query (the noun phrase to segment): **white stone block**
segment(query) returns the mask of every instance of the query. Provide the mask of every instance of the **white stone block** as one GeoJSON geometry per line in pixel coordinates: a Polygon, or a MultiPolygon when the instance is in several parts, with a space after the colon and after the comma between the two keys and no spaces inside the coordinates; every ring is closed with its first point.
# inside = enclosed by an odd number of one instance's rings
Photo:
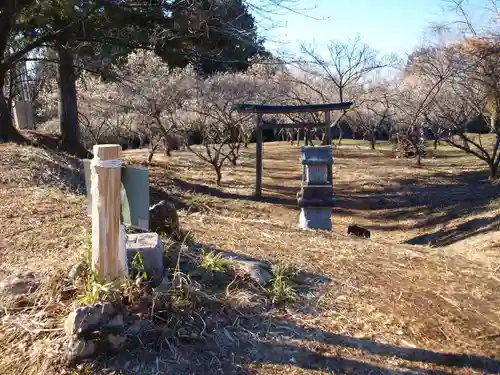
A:
{"type": "Polygon", "coordinates": [[[299,219],[299,224],[300,228],[305,229],[315,229],[332,230],[332,225],[331,221],[332,209],[330,208],[311,208],[307,207],[305,208],[301,208],[301,211],[299,219]]]}
{"type": "Polygon", "coordinates": [[[157,233],[139,233],[137,234],[128,234],[127,237],[126,247],[127,251],[127,258],[129,265],[129,271],[132,271],[132,262],[138,251],[141,255],[145,270],[148,276],[149,277],[162,279],[164,269],[163,260],[164,250],[163,243],[157,233]]]}

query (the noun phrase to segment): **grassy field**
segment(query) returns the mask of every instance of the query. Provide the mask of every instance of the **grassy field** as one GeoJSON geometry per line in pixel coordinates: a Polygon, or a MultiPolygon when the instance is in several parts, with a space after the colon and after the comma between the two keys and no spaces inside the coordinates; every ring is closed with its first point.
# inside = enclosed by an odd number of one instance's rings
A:
{"type": "MultiPolygon", "coordinates": [[[[168,159],[158,153],[150,170],[152,199],[168,197],[178,208],[182,229],[197,242],[296,269],[295,300],[284,304],[271,304],[269,294],[241,280],[222,282],[222,290],[202,283],[200,289],[211,303],[201,303],[183,316],[170,316],[168,326],[160,328],[169,344],[166,348],[156,334],[127,353],[103,358],[72,371],[79,373],[109,373],[114,368],[132,374],[479,374],[500,372],[500,282],[499,185],[488,182],[482,164],[460,152],[443,147],[430,154],[418,168],[413,161],[394,159],[387,144],[372,152],[365,143],[348,141],[335,149],[334,193],[338,201],[332,216],[334,232],[299,231],[295,195],[301,184],[298,148],[285,143],[264,143],[263,199],[257,202],[252,195],[254,184],[254,147],[244,150],[239,166],[223,170],[223,187],[214,187],[215,172],[186,152],[177,152],[168,159]],[[371,240],[346,236],[347,225],[351,220],[372,230],[371,240]],[[174,335],[180,321],[191,334],[186,340],[174,335]]],[[[53,297],[38,297],[25,309],[4,308],[0,329],[0,373],[45,373],[63,373],[54,358],[65,341],[61,330],[62,318],[71,308],[71,301],[63,301],[57,293],[62,274],[81,256],[82,246],[90,230],[83,197],[60,189],[73,167],[62,155],[59,159],[45,151],[2,144],[0,148],[0,217],[5,224],[0,250],[0,273],[2,277],[24,269],[46,274],[53,297]],[[50,179],[41,171],[41,162],[51,173],[50,179]]],[[[143,149],[123,152],[128,163],[142,163],[148,154],[143,149]]]]}

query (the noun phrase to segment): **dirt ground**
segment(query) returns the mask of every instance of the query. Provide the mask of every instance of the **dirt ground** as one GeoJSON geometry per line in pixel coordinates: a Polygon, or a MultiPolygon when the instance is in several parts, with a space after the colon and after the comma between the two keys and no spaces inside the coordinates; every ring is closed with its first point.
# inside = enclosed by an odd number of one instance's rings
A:
{"type": "MultiPolygon", "coordinates": [[[[240,280],[236,283],[225,282],[221,293],[200,281],[200,289],[218,303],[203,303],[185,316],[171,319],[192,333],[188,338],[179,338],[172,324],[127,353],[104,358],[70,371],[86,373],[175,374],[479,374],[500,373],[500,278],[499,185],[488,181],[480,163],[458,151],[442,148],[425,159],[422,167],[416,167],[410,160],[395,160],[386,146],[372,152],[362,143],[346,144],[335,149],[334,191],[337,201],[332,217],[334,229],[332,233],[299,230],[295,193],[300,189],[299,150],[285,143],[264,143],[263,200],[257,201],[252,195],[254,183],[254,147],[244,150],[239,166],[223,170],[223,187],[214,187],[215,172],[187,152],[176,152],[169,159],[158,153],[150,170],[152,201],[165,197],[177,205],[182,229],[199,243],[212,244],[220,251],[230,251],[275,263],[291,265],[300,272],[296,301],[281,305],[270,303],[266,293],[240,280]],[[352,238],[346,235],[347,225],[351,220],[372,230],[371,239],[352,238]]],[[[20,270],[30,270],[53,275],[67,269],[78,257],[90,227],[84,197],[55,185],[49,189],[36,166],[45,155],[25,156],[34,152],[7,145],[0,148],[0,217],[6,225],[0,246],[0,272],[2,277],[20,270]],[[21,167],[17,161],[27,159],[21,167]]],[[[53,301],[43,305],[44,311],[57,310],[57,319],[40,319],[40,325],[33,329],[33,314],[22,311],[5,311],[2,315],[0,373],[38,373],[43,366],[32,352],[49,351],[54,342],[61,342],[61,318],[72,306],[53,301]],[[32,337],[20,349],[16,343],[28,330],[32,337]],[[19,362],[20,356],[30,357],[28,364],[19,362]]],[[[141,163],[148,154],[142,150],[124,151],[124,158],[130,163],[141,163]]],[[[50,163],[54,176],[64,176],[69,163],[63,159],[50,163]]]]}

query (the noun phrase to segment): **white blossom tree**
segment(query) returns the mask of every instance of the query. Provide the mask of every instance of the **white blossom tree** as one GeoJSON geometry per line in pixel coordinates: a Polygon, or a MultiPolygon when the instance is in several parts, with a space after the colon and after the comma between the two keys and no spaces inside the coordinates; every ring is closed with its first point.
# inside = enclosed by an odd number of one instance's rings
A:
{"type": "Polygon", "coordinates": [[[147,132],[150,143],[150,151],[147,162],[151,162],[155,152],[165,138],[170,136],[176,129],[178,125],[175,120],[178,112],[183,110],[184,103],[192,96],[192,92],[196,79],[196,75],[193,68],[189,66],[183,69],[177,68],[170,68],[162,59],[152,52],[141,50],[130,54],[125,64],[113,67],[117,74],[115,102],[129,112],[136,113],[137,127],[147,132]]]}

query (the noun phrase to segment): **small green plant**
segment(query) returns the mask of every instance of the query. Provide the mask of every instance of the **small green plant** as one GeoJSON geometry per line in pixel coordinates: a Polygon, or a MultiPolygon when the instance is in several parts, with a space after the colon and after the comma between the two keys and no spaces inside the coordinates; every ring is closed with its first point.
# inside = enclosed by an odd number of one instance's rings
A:
{"type": "Polygon", "coordinates": [[[293,301],[297,298],[297,293],[294,286],[295,286],[294,279],[296,272],[294,268],[286,265],[277,264],[272,267],[273,268],[274,278],[273,278],[270,292],[272,300],[272,303],[284,303],[293,301]]]}
{"type": "Polygon", "coordinates": [[[92,305],[100,301],[115,301],[117,297],[120,293],[120,291],[116,284],[112,282],[103,284],[98,281],[99,280],[97,272],[95,269],[92,269],[90,274],[87,279],[84,289],[84,294],[78,297],[77,302],[80,305],[92,305]]]}
{"type": "Polygon", "coordinates": [[[77,299],[77,303],[80,305],[92,305],[104,301],[115,302],[120,300],[126,296],[131,301],[141,294],[141,283],[145,276],[145,272],[141,273],[139,272],[135,277],[124,277],[121,279],[106,283],[101,283],[96,270],[92,269],[83,288],[83,293],[77,299]]]}
{"type": "Polygon", "coordinates": [[[200,267],[208,272],[219,272],[226,273],[226,267],[229,262],[223,258],[222,254],[212,251],[208,252],[204,247],[201,253],[201,260],[200,267]]]}
{"type": "Polygon", "coordinates": [[[140,279],[147,280],[148,276],[144,265],[142,256],[138,250],[134,256],[134,257],[131,263],[132,269],[130,274],[135,275],[135,279],[140,279]]]}
{"type": "Polygon", "coordinates": [[[90,232],[86,230],[85,233],[84,237],[82,241],[83,255],[83,261],[89,265],[89,267],[92,263],[92,239],[91,232],[90,232]]]}

